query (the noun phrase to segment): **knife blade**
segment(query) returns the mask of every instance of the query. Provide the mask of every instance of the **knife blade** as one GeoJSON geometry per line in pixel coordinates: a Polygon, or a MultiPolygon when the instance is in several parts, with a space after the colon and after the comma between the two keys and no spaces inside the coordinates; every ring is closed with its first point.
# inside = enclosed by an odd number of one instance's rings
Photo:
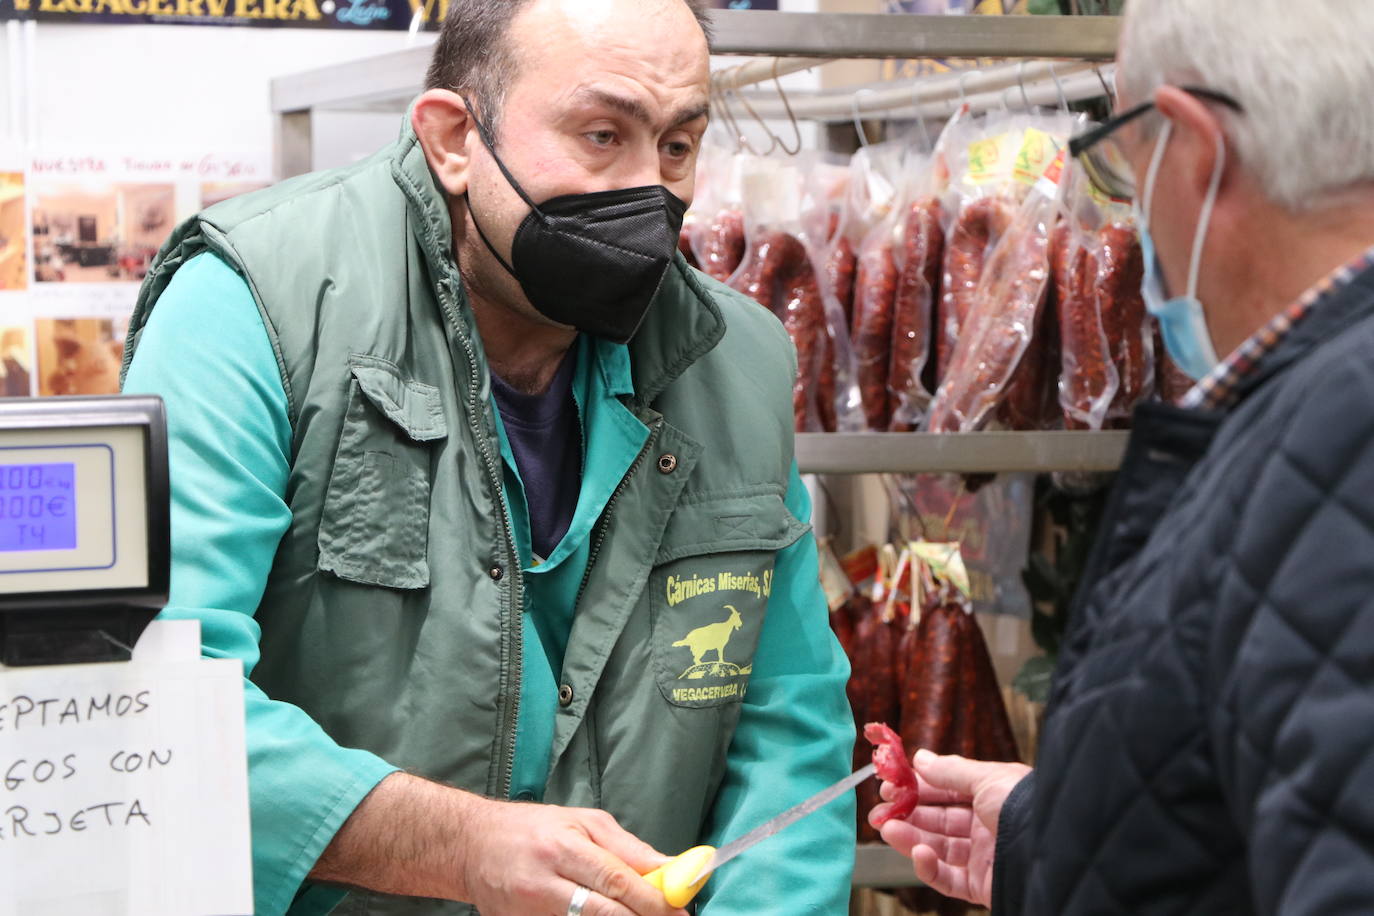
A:
{"type": "Polygon", "coordinates": [[[875,765],[869,764],[776,816],[736,839],[718,848],[690,883],[695,884],[712,872],[759,843],[773,836],[843,795],[875,774],[875,765]]]}

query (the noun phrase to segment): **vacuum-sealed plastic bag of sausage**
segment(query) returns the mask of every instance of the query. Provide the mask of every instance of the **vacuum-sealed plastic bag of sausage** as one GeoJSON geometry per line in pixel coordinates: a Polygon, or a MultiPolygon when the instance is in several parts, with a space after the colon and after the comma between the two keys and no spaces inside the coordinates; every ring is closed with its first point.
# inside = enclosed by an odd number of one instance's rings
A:
{"type": "Polygon", "coordinates": [[[841,298],[851,298],[858,258],[853,248],[839,244],[846,221],[847,202],[853,192],[849,160],[840,165],[827,154],[813,154],[796,157],[803,170],[801,238],[817,276],[827,338],[820,357],[826,364],[816,364],[815,420],[806,427],[810,430],[852,432],[863,431],[864,425],[850,326],[841,298]],[[830,405],[819,404],[820,398],[830,398],[830,405]]]}
{"type": "Polygon", "coordinates": [[[941,143],[946,146],[951,176],[943,203],[945,242],[940,294],[937,308],[934,353],[935,361],[934,380],[938,385],[945,375],[983,272],[986,256],[1006,230],[1016,209],[1017,189],[1012,179],[1012,169],[1022,133],[1016,120],[1004,112],[955,118],[946,128],[941,143]]]}
{"type": "Polygon", "coordinates": [[[1120,201],[1113,201],[1103,207],[1104,219],[1096,237],[1095,258],[1096,273],[1095,290],[1099,311],[1119,381],[1116,393],[1107,412],[1107,425],[1116,428],[1128,427],[1135,406],[1153,395],[1155,387],[1156,359],[1152,322],[1145,305],[1141,286],[1144,269],[1143,251],[1129,205],[1120,201]]]}
{"type": "Polygon", "coordinates": [[[751,158],[720,142],[709,142],[703,145],[698,162],[698,186],[692,208],[684,219],[684,230],[699,269],[715,279],[724,282],[732,276],[744,255],[745,235],[741,177],[751,158]]]}
{"type": "Polygon", "coordinates": [[[839,305],[851,327],[853,323],[855,285],[859,250],[869,232],[890,213],[896,199],[906,148],[899,140],[864,146],[852,155],[849,164],[849,179],[837,222],[831,232],[825,257],[827,281],[823,290],[839,305]]]}
{"type": "MultiPolygon", "coordinates": [[[[1046,425],[1054,377],[1049,336],[1044,332],[1045,303],[1050,283],[1050,242],[1058,216],[1058,195],[1073,119],[1066,115],[1024,116],[1020,147],[1013,159],[1011,194],[1023,197],[990,253],[971,296],[944,374],[931,406],[927,424],[933,432],[975,431],[995,420],[1009,428],[1037,428],[1046,425]]],[[[958,243],[951,236],[946,248],[958,243]]]]}
{"type": "Polygon", "coordinates": [[[904,206],[900,203],[869,232],[860,247],[854,301],[853,349],[858,386],[866,428],[872,431],[887,431],[891,422],[893,406],[889,382],[892,349],[894,312],[899,274],[896,259],[899,232],[904,216],[904,206]]]}
{"type": "Polygon", "coordinates": [[[1058,315],[1061,329],[1062,367],[1059,396],[1068,429],[1094,429],[1127,426],[1135,406],[1152,395],[1156,388],[1157,357],[1152,322],[1145,307],[1141,287],[1144,266],[1143,255],[1129,201],[1109,198],[1095,189],[1076,167],[1066,174],[1064,222],[1057,233],[1054,252],[1058,315]]]}
{"type": "Polygon", "coordinates": [[[1071,159],[1066,170],[1060,221],[1053,234],[1051,244],[1051,263],[1054,297],[1060,337],[1061,366],[1058,387],[1058,398],[1067,429],[1101,429],[1120,383],[1103,324],[1096,287],[1098,273],[1096,251],[1097,226],[1100,221],[1096,206],[1087,191],[1088,183],[1080,168],[1071,159]]]}
{"type": "Polygon", "coordinates": [[[890,427],[893,431],[911,431],[916,429],[925,415],[931,396],[926,377],[926,369],[931,353],[935,305],[939,287],[943,249],[942,206],[937,195],[926,193],[914,193],[904,208],[893,250],[897,281],[893,307],[892,334],[888,386],[892,408],[890,427]]]}
{"type": "Polygon", "coordinates": [[[761,159],[751,163],[742,176],[746,241],[744,258],[728,284],[771,310],[782,322],[796,350],[798,369],[793,389],[794,420],[797,431],[835,431],[836,359],[818,275],[803,239],[805,231],[801,213],[802,173],[795,163],[761,159]]]}
{"type": "MultiPolygon", "coordinates": [[[[892,407],[890,427],[893,431],[914,431],[925,417],[935,387],[933,357],[937,306],[943,269],[945,212],[941,199],[951,182],[947,143],[952,131],[948,124],[929,155],[915,154],[908,156],[907,191],[894,252],[897,280],[893,309],[893,329],[888,384],[892,407]]],[[[949,122],[957,129],[958,115],[949,122]]]]}
{"type": "MultiPolygon", "coordinates": [[[[903,165],[904,145],[896,141],[866,146],[854,154],[849,163],[849,179],[838,219],[813,258],[822,266],[822,292],[835,349],[837,367],[836,406],[837,428],[843,432],[858,432],[870,428],[858,367],[859,354],[856,303],[861,299],[870,308],[875,300],[871,293],[860,294],[865,285],[872,283],[874,260],[869,257],[867,274],[860,267],[866,239],[893,212],[903,165]]],[[[875,340],[871,338],[864,343],[871,362],[875,340]]],[[[881,333],[881,325],[865,328],[866,332],[881,333]]],[[[878,407],[871,397],[868,404],[878,407]]],[[[818,237],[814,230],[808,237],[818,237]]]]}

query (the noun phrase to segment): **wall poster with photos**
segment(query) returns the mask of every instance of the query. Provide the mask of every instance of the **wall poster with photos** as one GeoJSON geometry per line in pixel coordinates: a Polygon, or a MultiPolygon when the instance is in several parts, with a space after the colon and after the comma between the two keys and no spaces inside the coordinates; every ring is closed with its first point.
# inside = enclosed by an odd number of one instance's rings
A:
{"type": "Polygon", "coordinates": [[[45,151],[23,156],[0,156],[0,397],[116,394],[128,323],[140,285],[161,245],[180,222],[205,207],[271,184],[269,154],[200,153],[184,156],[45,151]]]}

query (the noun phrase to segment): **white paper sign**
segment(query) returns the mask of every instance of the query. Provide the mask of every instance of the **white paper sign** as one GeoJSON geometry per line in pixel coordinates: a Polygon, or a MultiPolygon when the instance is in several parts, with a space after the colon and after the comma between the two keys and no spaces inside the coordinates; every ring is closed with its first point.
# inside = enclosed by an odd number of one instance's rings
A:
{"type": "Polygon", "coordinates": [[[200,659],[198,621],[155,621],[141,638],[131,662],[0,670],[0,916],[103,914],[151,916],[231,916],[253,912],[242,667],[240,661],[200,659]]]}

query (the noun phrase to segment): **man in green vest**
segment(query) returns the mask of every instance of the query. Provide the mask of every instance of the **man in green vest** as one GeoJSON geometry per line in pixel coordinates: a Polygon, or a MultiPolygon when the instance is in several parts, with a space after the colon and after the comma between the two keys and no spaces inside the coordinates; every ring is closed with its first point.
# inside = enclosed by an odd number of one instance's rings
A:
{"type": "MultiPolygon", "coordinates": [[[[168,616],[200,620],[205,654],[245,661],[256,913],[448,913],[658,916],[675,912],[641,876],[690,845],[725,842],[845,775],[853,739],[845,660],[828,629],[805,493],[793,462],[791,388],[796,360],[779,322],[765,310],[687,267],[674,248],[708,114],[708,50],[699,3],[677,0],[452,0],[428,80],[396,145],[346,170],[310,175],[215,207],[177,228],[142,287],[126,350],[125,391],[158,392],[168,401],[173,485],[174,578],[168,616]]],[[[708,916],[846,912],[853,855],[853,803],[834,804],[719,870],[695,903],[708,916]]]]}

